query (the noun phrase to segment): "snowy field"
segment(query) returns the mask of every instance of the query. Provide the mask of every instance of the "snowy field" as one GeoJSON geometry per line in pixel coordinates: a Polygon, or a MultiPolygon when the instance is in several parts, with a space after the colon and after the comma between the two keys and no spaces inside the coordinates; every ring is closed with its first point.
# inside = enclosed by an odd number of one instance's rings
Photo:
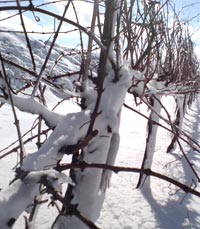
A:
{"type": "MultiPolygon", "coordinates": [[[[187,195],[172,185],[155,178],[151,178],[151,190],[145,189],[141,192],[140,190],[134,190],[138,179],[136,174],[121,173],[112,177],[112,184],[107,193],[107,196],[101,216],[99,220],[99,225],[106,229],[157,229],[163,229],[200,228],[200,199],[191,195],[187,195]]],[[[121,127],[121,145],[116,164],[119,165],[136,167],[140,166],[145,144],[146,122],[143,118],[125,109],[123,111],[121,127]]],[[[170,134],[159,127],[155,155],[152,169],[165,174],[189,185],[192,178],[191,169],[185,161],[178,149],[172,155],[166,154],[166,150],[170,141],[170,134]]],[[[199,130],[200,126],[199,120],[200,106],[200,97],[197,98],[187,113],[184,120],[184,129],[199,142],[200,136],[199,130]]],[[[186,151],[189,157],[194,164],[196,169],[200,174],[200,159],[199,155],[193,155],[194,152],[189,148],[186,151]]],[[[167,102],[170,104],[172,100],[167,102]]]]}
{"type": "MultiPolygon", "coordinates": [[[[106,198],[101,215],[97,223],[100,228],[107,229],[150,229],[159,228],[168,229],[175,228],[179,229],[184,228],[200,228],[200,199],[191,195],[187,195],[173,186],[164,181],[152,178],[151,191],[144,188],[143,192],[135,189],[137,182],[138,175],[129,173],[113,174],[110,187],[107,192],[106,198]]],[[[145,145],[146,127],[146,120],[142,117],[124,108],[122,115],[122,119],[120,131],[121,135],[121,141],[119,153],[117,158],[116,165],[140,168],[145,145]]],[[[159,130],[153,167],[154,171],[162,172],[187,184],[190,185],[187,181],[191,182],[191,170],[182,157],[178,149],[174,153],[170,155],[165,152],[170,140],[170,134],[160,128],[159,130]]],[[[16,139],[16,133],[11,110],[6,104],[0,109],[0,147],[1,149],[16,139]]],[[[200,126],[199,120],[200,106],[200,97],[197,97],[191,108],[188,110],[184,120],[184,129],[193,136],[196,140],[200,140],[200,136],[199,132],[200,126]]],[[[14,167],[16,162],[16,157],[14,152],[12,155],[0,160],[0,188],[4,188],[13,177],[14,173],[9,170],[14,167]]],[[[47,210],[41,207],[42,214],[39,217],[35,229],[48,229],[56,213],[50,206],[47,210]]],[[[24,131],[28,130],[32,124],[33,119],[32,115],[27,115],[18,111],[19,118],[22,118],[21,124],[24,131]]],[[[194,161],[196,170],[200,173],[199,157],[188,148],[187,151],[190,159],[194,161]]],[[[23,229],[24,219],[22,216],[13,228],[18,229],[23,229]]],[[[130,104],[133,102],[131,97],[127,97],[127,103],[130,104]]],[[[141,106],[136,109],[142,111],[146,111],[145,107],[141,106]]],[[[173,99],[166,101],[173,104],[173,99]]],[[[33,147],[27,150],[32,152],[33,147]]]]}

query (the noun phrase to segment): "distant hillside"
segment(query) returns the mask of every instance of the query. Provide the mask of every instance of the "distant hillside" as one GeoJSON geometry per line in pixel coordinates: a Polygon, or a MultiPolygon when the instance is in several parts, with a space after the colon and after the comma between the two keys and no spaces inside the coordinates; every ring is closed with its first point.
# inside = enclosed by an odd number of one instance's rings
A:
{"type": "MultiPolygon", "coordinates": [[[[47,66],[44,72],[44,78],[47,78],[59,84],[66,80],[70,79],[71,82],[79,76],[82,61],[80,52],[78,50],[62,47],[56,44],[54,47],[49,59],[47,66]],[[67,76],[69,77],[63,77],[63,75],[67,76]],[[71,74],[76,73],[78,74],[71,74]]],[[[13,32],[0,32],[0,51],[2,56],[5,60],[13,62],[33,72],[33,66],[29,50],[27,46],[24,34],[17,33],[13,32]]],[[[51,45],[51,42],[44,42],[40,40],[37,40],[30,36],[29,37],[32,50],[35,62],[37,75],[39,73],[41,68],[44,62],[51,45]]],[[[6,67],[7,73],[11,80],[13,88],[18,88],[24,84],[28,78],[33,80],[37,79],[30,74],[4,61],[6,67]]],[[[97,62],[95,56],[94,59],[92,68],[95,69],[97,62]]],[[[1,29],[6,31],[6,28],[1,29]]]]}

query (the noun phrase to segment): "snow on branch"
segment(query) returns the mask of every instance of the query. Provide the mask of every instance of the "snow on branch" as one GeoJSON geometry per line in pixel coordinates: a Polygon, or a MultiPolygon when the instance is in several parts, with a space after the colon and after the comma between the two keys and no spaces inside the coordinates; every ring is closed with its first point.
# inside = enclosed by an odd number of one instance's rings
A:
{"type": "Polygon", "coordinates": [[[39,184],[43,184],[45,179],[45,184],[51,186],[55,192],[61,192],[61,187],[63,183],[68,183],[72,185],[74,184],[69,177],[62,173],[56,171],[52,169],[48,170],[25,172],[21,171],[20,174],[21,177],[15,181],[5,190],[1,191],[0,200],[1,207],[0,210],[0,224],[2,229],[11,228],[22,211],[30,204],[30,200],[33,200],[36,194],[39,193],[39,184]]]}
{"type": "Polygon", "coordinates": [[[63,156],[62,150],[64,146],[71,145],[77,145],[80,140],[84,138],[88,127],[88,123],[90,119],[90,114],[83,112],[79,112],[75,113],[67,114],[64,118],[60,120],[53,132],[50,136],[37,152],[30,154],[28,154],[23,164],[23,169],[27,171],[34,170],[39,170],[49,168],[56,164],[63,156]]]}
{"type": "MultiPolygon", "coordinates": [[[[58,163],[58,161],[62,159],[63,155],[60,151],[63,146],[67,144],[77,144],[80,139],[85,136],[87,129],[88,125],[86,125],[90,119],[90,116],[84,112],[79,112],[77,113],[68,114],[68,115],[60,121],[50,136],[37,152],[28,155],[24,160],[22,165],[21,170],[24,171],[25,177],[22,181],[18,179],[12,183],[9,187],[4,190],[0,192],[0,203],[1,207],[0,212],[0,225],[5,225],[5,221],[10,225],[14,223],[19,216],[26,208],[34,198],[36,196],[39,194],[39,187],[37,184],[41,176],[47,175],[50,170],[46,171],[46,169],[50,169],[58,163]],[[8,219],[12,219],[12,220],[8,222],[8,219]],[[30,174],[27,177],[26,174],[30,174]]],[[[56,174],[50,172],[51,176],[51,180],[55,178],[56,174]]]]}
{"type": "MultiPolygon", "coordinates": [[[[40,103],[35,100],[34,98],[30,97],[20,97],[22,96],[12,94],[13,103],[19,110],[30,113],[35,114],[41,115],[44,120],[49,127],[55,127],[58,123],[60,119],[64,117],[64,116],[55,112],[51,111],[46,107],[40,103]]],[[[0,101],[4,103],[10,103],[10,100],[0,97],[0,101]]]]}
{"type": "MultiPolygon", "coordinates": [[[[78,206],[76,205],[68,204],[64,196],[62,196],[61,192],[56,191],[56,190],[52,184],[52,183],[48,181],[48,176],[43,176],[39,183],[43,184],[46,187],[47,191],[47,193],[52,194],[54,200],[56,200],[63,204],[63,206],[64,206],[69,209],[69,212],[71,216],[75,216],[76,217],[81,221],[87,226],[92,229],[101,229],[95,225],[90,219],[83,215],[84,214],[77,209],[78,206]]],[[[69,184],[71,183],[70,181],[69,184]]]]}
{"type": "Polygon", "coordinates": [[[41,115],[42,117],[45,121],[48,126],[53,128],[57,125],[59,121],[63,116],[55,112],[51,111],[45,106],[35,100],[34,97],[26,96],[28,97],[22,96],[24,97],[15,94],[12,90],[9,84],[9,80],[6,74],[6,73],[4,65],[1,58],[1,62],[2,66],[0,66],[0,93],[1,91],[0,97],[0,101],[4,103],[8,103],[16,107],[20,110],[28,113],[41,115]]]}

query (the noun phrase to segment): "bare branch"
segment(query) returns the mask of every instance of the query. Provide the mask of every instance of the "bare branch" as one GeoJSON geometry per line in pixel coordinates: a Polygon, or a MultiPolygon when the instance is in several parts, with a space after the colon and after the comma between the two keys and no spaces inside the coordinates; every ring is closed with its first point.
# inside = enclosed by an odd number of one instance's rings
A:
{"type": "Polygon", "coordinates": [[[57,29],[56,34],[55,32],[54,37],[49,50],[47,56],[46,54],[46,58],[43,64],[39,74],[33,90],[32,95],[34,97],[39,86],[40,81],[42,77],[44,71],[49,60],[49,58],[53,49],[54,46],[60,30],[67,11],[70,3],[70,0],[67,5],[66,5],[64,10],[63,15],[60,20],[60,22],[57,29]]]}
{"type": "Polygon", "coordinates": [[[116,173],[123,172],[127,172],[144,174],[147,176],[152,176],[168,182],[178,187],[184,191],[184,192],[193,194],[194,195],[200,197],[200,192],[176,180],[162,174],[155,172],[150,169],[142,169],[130,167],[113,166],[104,164],[95,164],[97,163],[90,164],[83,162],[85,163],[77,164],[64,164],[58,165],[53,169],[55,169],[60,172],[65,170],[74,169],[81,169],[81,170],[90,168],[94,168],[105,169],[110,170],[116,173]]]}

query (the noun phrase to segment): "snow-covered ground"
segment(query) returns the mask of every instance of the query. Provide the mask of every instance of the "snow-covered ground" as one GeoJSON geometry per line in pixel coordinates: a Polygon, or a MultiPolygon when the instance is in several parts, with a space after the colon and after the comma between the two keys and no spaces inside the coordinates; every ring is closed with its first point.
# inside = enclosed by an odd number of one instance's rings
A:
{"type": "MultiPolygon", "coordinates": [[[[113,174],[110,186],[107,192],[101,215],[97,222],[98,226],[103,229],[148,229],[161,228],[165,229],[194,228],[200,228],[200,199],[189,194],[186,195],[180,190],[166,182],[155,178],[151,178],[151,190],[146,189],[140,190],[135,189],[137,182],[138,174],[128,173],[113,174]]],[[[117,158],[116,165],[128,167],[133,167],[140,168],[142,161],[145,147],[146,135],[146,128],[147,120],[127,108],[123,108],[121,125],[120,130],[121,140],[119,153],[117,158]]],[[[170,154],[165,153],[170,141],[172,135],[161,128],[159,128],[154,160],[153,165],[153,170],[167,175],[189,185],[195,185],[192,182],[193,176],[190,168],[183,157],[179,149],[170,154]]],[[[17,134],[11,109],[7,104],[0,108],[0,150],[16,140],[17,134]]],[[[185,115],[183,128],[197,141],[200,142],[200,120],[199,116],[200,110],[200,96],[199,95],[185,115]]],[[[20,64],[26,64],[26,50],[20,58],[15,54],[24,48],[20,47],[22,37],[13,35],[9,35],[15,45],[11,46],[5,34],[1,36],[0,47],[4,57],[10,56],[20,64]]],[[[16,164],[17,160],[16,151],[12,154],[0,160],[0,188],[5,188],[13,178],[14,174],[12,170],[16,164]]],[[[41,207],[41,213],[36,222],[35,229],[49,229],[54,219],[57,212],[49,205],[48,209],[41,207]]],[[[54,72],[62,75],[62,68],[67,66],[67,71],[77,70],[80,62],[74,56],[69,59],[64,59],[54,72]]],[[[17,110],[17,113],[23,133],[30,129],[36,116],[30,115],[17,110]]],[[[184,148],[195,167],[196,171],[200,174],[200,155],[184,144],[184,148]]],[[[41,66],[40,57],[42,55],[41,48],[45,49],[43,43],[34,41],[35,53],[38,66],[41,66]]],[[[64,103],[57,109],[62,113],[70,112],[78,107],[73,103],[64,103]]],[[[173,117],[174,102],[172,97],[162,99],[169,111],[173,117]]],[[[48,90],[48,105],[52,108],[56,103],[55,96],[48,90]]],[[[16,224],[14,228],[19,229],[24,228],[24,220],[23,215],[16,224]]],[[[26,146],[27,153],[32,152],[37,148],[34,142],[26,146]]],[[[134,108],[145,114],[149,114],[144,104],[134,108]]],[[[58,51],[53,53],[52,60],[49,64],[50,67],[57,56],[58,57],[62,49],[57,47],[58,51]]],[[[135,103],[133,97],[127,95],[126,103],[132,106],[135,103]]],[[[9,73],[11,77],[15,75],[12,68],[9,73]]],[[[25,74],[24,78],[29,77],[25,74]]],[[[0,157],[3,153],[4,152],[0,152],[0,157]]],[[[161,112],[164,116],[164,111],[161,112]]]]}
{"type": "MultiPolygon", "coordinates": [[[[135,189],[137,181],[138,175],[129,173],[120,173],[118,174],[113,174],[110,187],[107,192],[106,198],[101,215],[97,223],[100,228],[107,229],[146,229],[161,228],[166,229],[177,228],[200,228],[200,199],[189,194],[185,195],[182,191],[164,181],[159,180],[155,178],[152,179],[151,191],[149,190],[140,191],[135,189]]],[[[131,167],[130,166],[139,168],[141,164],[145,144],[146,128],[146,120],[142,117],[124,108],[122,114],[122,119],[120,131],[121,135],[121,141],[119,153],[117,158],[116,165],[131,167]]],[[[181,181],[185,181],[189,186],[191,181],[191,170],[182,157],[178,149],[172,155],[166,154],[166,149],[170,141],[170,134],[159,128],[156,150],[153,166],[154,170],[164,173],[181,181]]],[[[1,118],[0,125],[0,149],[16,139],[16,131],[13,122],[11,109],[6,105],[1,108],[0,113],[1,118]]],[[[200,123],[199,115],[200,111],[200,97],[197,97],[191,108],[187,112],[184,122],[184,128],[198,141],[200,141],[200,133],[199,135],[200,123]]],[[[5,187],[12,178],[14,174],[9,171],[15,165],[16,161],[15,152],[12,155],[0,160],[0,188],[5,187]]],[[[42,208],[42,213],[39,217],[35,228],[45,229],[50,228],[50,225],[56,212],[52,207],[48,207],[48,212],[42,208]]],[[[32,124],[33,117],[18,111],[18,114],[22,119],[21,123],[24,130],[28,130],[32,124]]],[[[188,148],[187,151],[189,153],[190,159],[194,161],[196,170],[200,173],[200,168],[199,163],[200,159],[197,154],[193,154],[192,150],[188,148]]],[[[22,216],[14,228],[18,229],[23,228],[24,220],[22,216]]],[[[127,103],[132,103],[131,98],[127,97],[127,103]]],[[[147,110],[142,105],[138,110],[147,110]]],[[[169,102],[173,102],[172,98],[169,102]]]]}
{"type": "MultiPolygon", "coordinates": [[[[169,229],[174,228],[178,229],[183,228],[200,228],[200,199],[189,194],[186,195],[175,187],[164,181],[155,178],[151,178],[152,183],[150,190],[144,188],[143,192],[135,189],[137,182],[138,174],[122,173],[112,175],[112,184],[107,194],[101,216],[98,222],[101,227],[107,229],[117,229],[121,228],[126,229],[169,229]]],[[[144,151],[146,127],[146,121],[141,117],[125,109],[123,111],[121,127],[121,144],[116,164],[125,166],[140,167],[142,156],[144,151]]],[[[163,173],[178,180],[190,185],[192,175],[191,170],[183,158],[178,149],[171,155],[165,153],[170,140],[170,134],[160,128],[159,129],[153,166],[153,170],[163,173]]],[[[184,129],[200,143],[200,133],[199,135],[200,121],[199,117],[200,109],[200,97],[197,97],[190,110],[188,110],[184,120],[184,129]]],[[[191,161],[195,163],[195,168],[200,175],[200,156],[187,147],[186,151],[191,161]]],[[[173,99],[167,99],[168,105],[173,104],[173,99]]]]}

